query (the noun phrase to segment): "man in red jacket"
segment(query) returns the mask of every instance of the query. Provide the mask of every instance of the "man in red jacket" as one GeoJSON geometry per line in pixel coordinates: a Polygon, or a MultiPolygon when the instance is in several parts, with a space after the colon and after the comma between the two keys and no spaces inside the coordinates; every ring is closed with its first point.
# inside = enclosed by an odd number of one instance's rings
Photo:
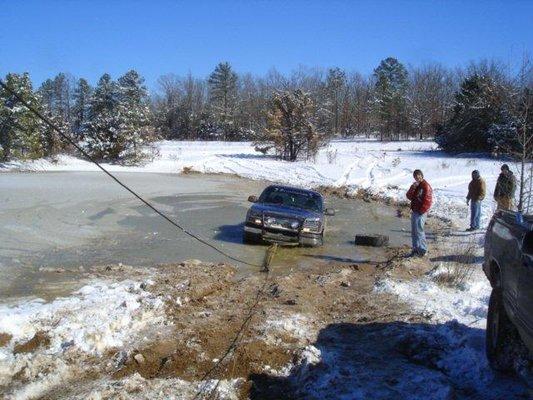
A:
{"type": "Polygon", "coordinates": [[[411,202],[411,207],[412,213],[411,218],[412,252],[409,256],[418,256],[423,257],[427,252],[427,246],[424,228],[427,213],[432,204],[432,189],[428,182],[424,178],[422,171],[417,169],[413,174],[415,181],[411,186],[406,195],[411,202]]]}

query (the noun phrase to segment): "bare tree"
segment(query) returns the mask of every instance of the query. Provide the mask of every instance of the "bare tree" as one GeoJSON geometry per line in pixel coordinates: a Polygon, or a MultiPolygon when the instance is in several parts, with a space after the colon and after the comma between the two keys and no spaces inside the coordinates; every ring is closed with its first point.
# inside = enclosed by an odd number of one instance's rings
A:
{"type": "Polygon", "coordinates": [[[447,112],[453,101],[453,94],[455,90],[452,73],[439,64],[430,64],[417,68],[412,68],[409,75],[411,80],[409,92],[409,109],[410,123],[420,140],[434,136],[437,127],[445,121],[447,112]]]}
{"type": "Polygon", "coordinates": [[[522,212],[525,211],[530,211],[531,199],[533,195],[531,191],[531,187],[533,179],[532,171],[533,167],[533,133],[532,129],[533,121],[533,72],[531,60],[525,55],[519,75],[519,80],[518,84],[519,90],[515,107],[515,111],[517,118],[516,135],[516,150],[513,155],[518,158],[520,166],[519,181],[519,195],[518,210],[522,212]],[[530,164],[528,169],[527,167],[528,162],[530,164]]]}
{"type": "Polygon", "coordinates": [[[516,161],[518,180],[518,212],[530,212],[532,194],[531,190],[533,177],[533,102],[533,72],[531,60],[525,54],[519,72],[514,81],[509,85],[504,118],[502,123],[492,125],[489,131],[490,140],[497,146],[497,152],[507,156],[516,161]]]}
{"type": "Polygon", "coordinates": [[[372,134],[372,130],[377,124],[374,118],[374,114],[372,111],[374,95],[373,91],[375,83],[370,79],[358,73],[354,73],[349,75],[347,84],[348,88],[348,93],[346,97],[345,114],[342,115],[346,120],[345,125],[348,134],[364,134],[367,138],[372,134]]]}

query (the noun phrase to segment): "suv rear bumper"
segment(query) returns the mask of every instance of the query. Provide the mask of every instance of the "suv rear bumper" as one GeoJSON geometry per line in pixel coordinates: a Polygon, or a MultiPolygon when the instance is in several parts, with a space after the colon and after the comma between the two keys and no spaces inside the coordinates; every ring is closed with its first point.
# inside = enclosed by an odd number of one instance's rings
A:
{"type": "Polygon", "coordinates": [[[306,246],[318,246],[322,244],[322,235],[313,233],[301,233],[270,229],[266,230],[256,226],[246,224],[244,227],[244,231],[249,234],[256,236],[259,239],[269,242],[285,243],[306,246]]]}

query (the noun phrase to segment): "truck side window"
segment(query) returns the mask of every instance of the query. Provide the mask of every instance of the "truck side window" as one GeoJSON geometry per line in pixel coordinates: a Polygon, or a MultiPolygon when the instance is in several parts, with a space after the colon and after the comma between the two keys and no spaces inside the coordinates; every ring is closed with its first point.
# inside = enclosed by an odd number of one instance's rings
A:
{"type": "Polygon", "coordinates": [[[523,242],[522,249],[524,253],[529,255],[533,255],[533,231],[529,231],[524,237],[523,242]]]}

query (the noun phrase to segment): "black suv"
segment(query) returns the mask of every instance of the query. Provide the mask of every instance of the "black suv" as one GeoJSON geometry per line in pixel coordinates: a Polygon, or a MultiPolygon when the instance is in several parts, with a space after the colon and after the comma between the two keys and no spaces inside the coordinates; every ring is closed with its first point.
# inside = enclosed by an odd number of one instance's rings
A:
{"type": "Polygon", "coordinates": [[[493,288],[490,299],[487,320],[487,330],[486,343],[487,357],[491,366],[496,370],[503,371],[509,371],[513,369],[514,360],[516,355],[523,354],[528,358],[533,352],[533,216],[525,216],[509,211],[498,211],[493,217],[488,227],[485,239],[485,254],[483,268],[493,288]]]}
{"type": "Polygon", "coordinates": [[[334,211],[325,209],[322,194],[314,191],[279,185],[273,185],[266,188],[259,197],[251,196],[247,199],[254,203],[247,212],[243,235],[243,243],[256,243],[262,241],[290,244],[297,244],[305,246],[321,246],[323,242],[325,223],[325,215],[334,215],[334,211]]]}

